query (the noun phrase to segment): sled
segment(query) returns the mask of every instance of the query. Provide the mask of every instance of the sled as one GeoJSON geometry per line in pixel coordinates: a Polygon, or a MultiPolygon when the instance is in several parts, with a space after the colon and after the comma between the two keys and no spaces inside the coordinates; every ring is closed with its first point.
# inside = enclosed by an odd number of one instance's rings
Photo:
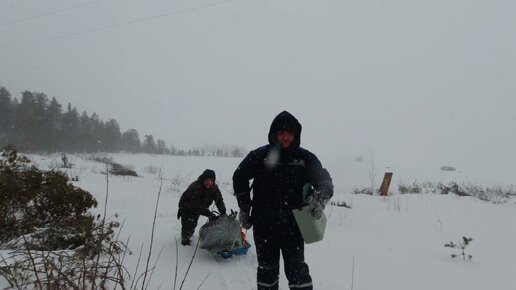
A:
{"type": "Polygon", "coordinates": [[[251,246],[246,240],[245,236],[246,236],[240,224],[236,218],[236,212],[231,211],[231,215],[220,215],[210,221],[201,227],[199,234],[199,248],[207,250],[213,254],[218,255],[225,259],[237,255],[246,255],[248,250],[251,246]]]}
{"type": "Polygon", "coordinates": [[[246,231],[245,233],[242,227],[240,227],[240,232],[241,242],[240,246],[236,246],[234,247],[230,250],[225,250],[217,252],[217,256],[218,255],[225,259],[230,258],[236,255],[246,255],[251,245],[246,239],[246,231]]]}
{"type": "Polygon", "coordinates": [[[245,255],[247,254],[248,250],[251,246],[247,241],[245,241],[243,246],[234,248],[232,250],[220,251],[216,254],[218,255],[225,259],[230,258],[234,256],[245,255]]]}

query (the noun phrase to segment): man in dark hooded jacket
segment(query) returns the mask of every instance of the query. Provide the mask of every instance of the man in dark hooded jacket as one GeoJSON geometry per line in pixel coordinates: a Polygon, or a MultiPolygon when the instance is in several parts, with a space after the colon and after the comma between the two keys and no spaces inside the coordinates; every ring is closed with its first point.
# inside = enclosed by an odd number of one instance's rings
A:
{"type": "Polygon", "coordinates": [[[215,181],[215,172],[207,168],[199,177],[197,180],[190,184],[186,190],[182,195],[179,202],[178,219],[181,218],[182,230],[181,229],[182,243],[184,245],[191,245],[191,238],[195,230],[200,215],[206,216],[210,219],[214,218],[215,216],[209,209],[209,207],[214,201],[220,214],[226,214],[226,208],[220,191],[215,181]]]}
{"type": "Polygon", "coordinates": [[[308,266],[304,260],[304,242],[292,210],[303,206],[302,188],[307,183],[313,184],[315,190],[310,205],[311,214],[316,218],[320,218],[326,204],[333,194],[333,187],[332,180],[328,172],[314,154],[300,147],[301,126],[297,119],[289,113],[285,111],[276,116],[271,125],[268,136],[269,144],[251,151],[238,167],[233,176],[234,192],[240,208],[239,218],[243,227],[249,229],[253,225],[253,230],[258,262],[257,277],[258,290],[278,290],[280,251],[284,261],[284,270],[289,283],[289,288],[299,290],[312,290],[313,288],[308,266]],[[252,186],[248,184],[253,179],[252,186]]]}

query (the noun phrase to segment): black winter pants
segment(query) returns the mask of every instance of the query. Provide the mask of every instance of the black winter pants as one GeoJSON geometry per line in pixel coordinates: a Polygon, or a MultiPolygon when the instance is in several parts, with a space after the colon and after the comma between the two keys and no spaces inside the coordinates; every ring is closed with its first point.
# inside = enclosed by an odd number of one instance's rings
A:
{"type": "Polygon", "coordinates": [[[313,288],[308,266],[304,260],[304,241],[292,213],[285,219],[279,219],[273,222],[269,223],[263,220],[256,222],[253,228],[254,239],[256,247],[258,263],[257,276],[257,290],[278,290],[279,274],[280,251],[283,258],[285,274],[289,282],[289,288],[293,290],[312,290],[313,288]]]}
{"type": "Polygon", "coordinates": [[[181,231],[182,242],[185,243],[189,244],[192,236],[198,223],[199,215],[194,213],[183,212],[181,216],[181,222],[182,226],[181,231]]]}

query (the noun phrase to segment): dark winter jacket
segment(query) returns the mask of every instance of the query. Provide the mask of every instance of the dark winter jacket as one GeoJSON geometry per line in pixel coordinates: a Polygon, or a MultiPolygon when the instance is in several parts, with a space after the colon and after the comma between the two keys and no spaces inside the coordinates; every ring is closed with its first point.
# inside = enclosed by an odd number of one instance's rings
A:
{"type": "Polygon", "coordinates": [[[212,187],[208,189],[205,188],[203,184],[204,179],[209,178],[215,180],[215,176],[214,172],[210,170],[206,170],[197,180],[190,184],[186,190],[182,195],[179,202],[179,209],[180,215],[186,214],[190,216],[193,215],[199,215],[210,216],[211,213],[209,209],[210,206],[214,201],[220,214],[226,214],[226,209],[220,190],[215,182],[212,187]]]}
{"type": "Polygon", "coordinates": [[[268,136],[269,144],[251,151],[238,167],[233,176],[234,191],[240,208],[247,211],[252,207],[252,219],[254,224],[273,219],[277,219],[283,215],[282,213],[290,214],[291,209],[303,207],[302,192],[303,185],[310,182],[316,190],[325,191],[329,196],[333,196],[333,187],[332,180],[328,172],[314,154],[300,147],[301,126],[297,119],[285,110],[273,120],[268,136]],[[276,141],[276,133],[280,130],[292,132],[296,135],[293,142],[286,150],[276,141]],[[248,183],[253,179],[252,186],[248,183]]]}

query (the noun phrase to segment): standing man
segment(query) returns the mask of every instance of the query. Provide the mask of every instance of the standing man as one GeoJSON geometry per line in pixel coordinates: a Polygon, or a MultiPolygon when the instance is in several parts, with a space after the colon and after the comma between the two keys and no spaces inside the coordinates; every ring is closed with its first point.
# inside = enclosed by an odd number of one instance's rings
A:
{"type": "Polygon", "coordinates": [[[209,210],[209,207],[214,201],[220,214],[226,214],[226,208],[220,191],[215,181],[215,172],[207,168],[198,178],[197,180],[190,184],[186,190],[182,195],[179,202],[179,208],[177,218],[181,218],[182,229],[181,227],[182,245],[191,245],[191,238],[197,225],[200,215],[203,215],[211,219],[216,216],[209,210]]]}
{"type": "Polygon", "coordinates": [[[234,191],[240,210],[239,218],[243,227],[248,229],[254,226],[253,231],[258,260],[257,279],[258,290],[278,290],[280,253],[283,257],[285,273],[288,280],[290,289],[301,290],[312,290],[313,286],[308,266],[304,260],[304,241],[291,209],[303,207],[302,188],[307,183],[312,184],[316,190],[309,205],[313,218],[320,218],[327,203],[333,194],[333,187],[332,180],[328,172],[314,154],[300,147],[301,125],[295,117],[284,110],[272,122],[268,136],[269,144],[251,151],[238,167],[233,176],[234,191]],[[248,184],[253,179],[252,186],[248,184]]]}

